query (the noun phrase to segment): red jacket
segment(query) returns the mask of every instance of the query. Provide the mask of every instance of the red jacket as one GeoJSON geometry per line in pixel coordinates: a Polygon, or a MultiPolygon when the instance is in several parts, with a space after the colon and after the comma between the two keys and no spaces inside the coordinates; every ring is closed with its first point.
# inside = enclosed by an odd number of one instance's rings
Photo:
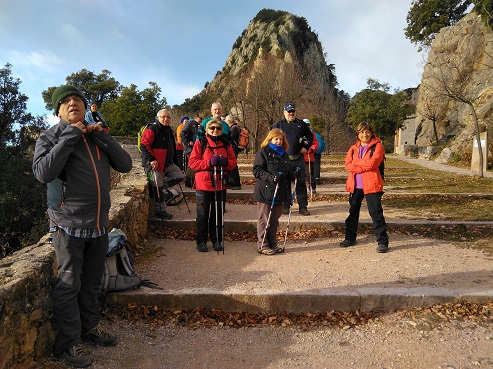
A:
{"type": "Polygon", "coordinates": [[[309,162],[307,161],[314,162],[315,158],[314,155],[315,153],[318,149],[318,140],[314,131],[312,131],[313,139],[312,145],[310,147],[303,155],[304,155],[304,159],[305,163],[309,162]]]}
{"type": "Polygon", "coordinates": [[[235,155],[231,144],[224,144],[224,139],[220,136],[216,142],[208,136],[203,139],[207,139],[207,145],[203,153],[201,139],[197,140],[194,145],[190,156],[189,163],[190,168],[196,171],[195,174],[195,190],[212,191],[223,189],[227,189],[224,179],[227,171],[234,169],[237,164],[235,155]],[[210,164],[210,160],[214,155],[226,157],[228,160],[228,165],[223,168],[223,182],[221,187],[220,178],[220,167],[216,171],[215,184],[211,181],[214,176],[214,168],[210,164]]]}
{"type": "Polygon", "coordinates": [[[363,188],[364,194],[383,192],[384,182],[380,174],[379,167],[380,164],[384,158],[384,148],[379,138],[374,137],[371,140],[362,158],[358,159],[358,154],[361,143],[359,140],[348,150],[345,160],[345,168],[349,173],[349,174],[346,184],[346,190],[351,193],[353,193],[355,188],[355,173],[362,173],[363,188]],[[375,149],[370,158],[371,146],[375,146],[375,149]]]}

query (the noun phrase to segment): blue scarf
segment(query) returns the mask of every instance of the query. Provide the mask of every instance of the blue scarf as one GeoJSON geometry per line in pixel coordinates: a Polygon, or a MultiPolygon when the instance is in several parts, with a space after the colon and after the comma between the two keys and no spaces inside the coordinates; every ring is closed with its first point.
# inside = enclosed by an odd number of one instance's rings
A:
{"type": "Polygon", "coordinates": [[[283,147],[284,146],[279,146],[272,143],[268,143],[269,147],[275,151],[281,158],[285,151],[283,147]]]}

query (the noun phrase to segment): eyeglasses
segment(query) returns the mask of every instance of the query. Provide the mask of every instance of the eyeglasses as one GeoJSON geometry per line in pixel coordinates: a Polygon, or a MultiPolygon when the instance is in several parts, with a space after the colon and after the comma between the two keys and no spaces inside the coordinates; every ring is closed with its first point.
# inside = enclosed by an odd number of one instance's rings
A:
{"type": "Polygon", "coordinates": [[[295,110],[291,110],[287,111],[289,114],[291,114],[295,113],[295,110]]]}
{"type": "Polygon", "coordinates": [[[60,101],[60,105],[64,104],[68,104],[71,100],[74,100],[75,104],[76,103],[82,102],[82,99],[78,97],[69,97],[67,98],[66,98],[60,101]]]}
{"type": "Polygon", "coordinates": [[[209,130],[214,131],[214,130],[221,131],[222,131],[222,127],[215,126],[211,126],[210,128],[209,126],[209,130]]]}
{"type": "Polygon", "coordinates": [[[171,119],[171,116],[167,115],[163,115],[165,116],[159,116],[159,118],[167,119],[171,119]]]}

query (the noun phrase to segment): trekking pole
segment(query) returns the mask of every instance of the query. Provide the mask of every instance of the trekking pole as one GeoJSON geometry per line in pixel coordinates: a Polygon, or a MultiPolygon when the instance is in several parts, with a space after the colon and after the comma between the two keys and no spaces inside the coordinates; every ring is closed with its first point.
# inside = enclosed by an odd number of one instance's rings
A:
{"type": "Polygon", "coordinates": [[[310,196],[310,200],[312,200],[313,192],[311,178],[311,164],[309,154],[308,156],[308,176],[309,186],[310,196]]]}
{"type": "Polygon", "coordinates": [[[188,210],[189,215],[191,213],[187,200],[187,199],[183,191],[181,184],[181,181],[179,184],[180,190],[182,194],[184,200],[188,210]]]}
{"type": "Polygon", "coordinates": [[[225,199],[223,199],[223,168],[221,165],[220,170],[220,186],[221,214],[221,234],[222,252],[224,256],[224,205],[225,199]]]}
{"type": "Polygon", "coordinates": [[[287,241],[287,239],[288,231],[290,223],[291,213],[293,205],[294,207],[294,202],[296,198],[296,190],[297,178],[295,178],[295,185],[292,194],[292,204],[290,207],[288,216],[288,220],[286,228],[285,236],[284,241],[283,247],[284,249],[287,241]]]}
{"type": "MultiPolygon", "coordinates": [[[[161,208],[162,204],[161,201],[160,190],[158,185],[156,171],[154,170],[152,170],[155,184],[156,186],[157,195],[159,204],[159,209],[162,210],[161,208]]],[[[163,216],[162,211],[160,211],[160,216],[162,225],[164,228],[164,220],[163,216]]]]}
{"type": "Polygon", "coordinates": [[[276,185],[274,193],[269,211],[268,217],[266,225],[263,236],[262,241],[261,247],[263,247],[267,231],[270,225],[270,220],[273,208],[274,208],[275,200],[279,186],[279,183],[276,183],[276,185]]]}
{"type": "Polygon", "coordinates": [[[214,173],[213,171],[214,177],[214,192],[215,210],[216,230],[216,242],[218,241],[219,237],[219,233],[218,214],[218,206],[217,187],[218,189],[217,182],[217,166],[214,166],[214,173]]]}

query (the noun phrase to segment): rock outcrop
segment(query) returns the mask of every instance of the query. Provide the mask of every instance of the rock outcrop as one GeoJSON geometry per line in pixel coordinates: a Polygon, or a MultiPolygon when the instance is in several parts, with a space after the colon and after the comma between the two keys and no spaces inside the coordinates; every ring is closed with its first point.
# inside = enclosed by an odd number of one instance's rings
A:
{"type": "Polygon", "coordinates": [[[478,14],[471,12],[456,24],[442,29],[436,37],[429,52],[422,79],[419,89],[416,120],[416,145],[421,146],[439,145],[447,151],[437,157],[444,162],[461,159],[470,159],[475,131],[474,115],[470,106],[465,101],[471,102],[477,115],[480,132],[488,131],[491,138],[493,131],[493,123],[492,119],[493,105],[493,32],[482,21],[478,14]]]}

